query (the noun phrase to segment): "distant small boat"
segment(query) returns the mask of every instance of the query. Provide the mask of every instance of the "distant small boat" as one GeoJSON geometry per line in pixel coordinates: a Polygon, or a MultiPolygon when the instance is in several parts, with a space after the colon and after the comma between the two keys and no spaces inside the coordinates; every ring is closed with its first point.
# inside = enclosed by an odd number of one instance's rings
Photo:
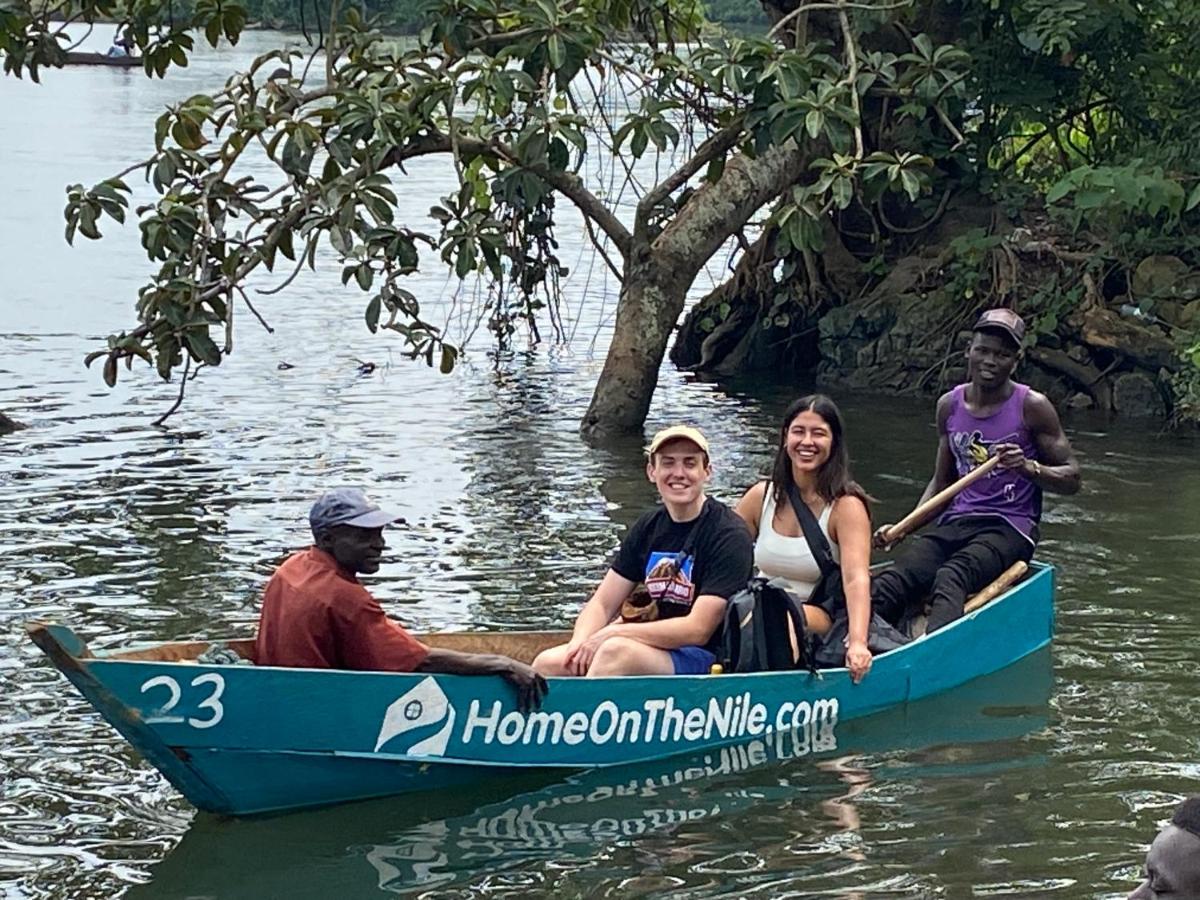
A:
{"type": "MultiPolygon", "coordinates": [[[[316,806],[405,792],[450,789],[508,774],[634,764],[727,745],[783,731],[819,736],[843,722],[941,693],[1009,666],[1050,643],[1054,621],[1054,571],[1035,562],[1028,577],[991,602],[925,638],[878,656],[867,679],[854,686],[846,669],[668,677],[554,678],[542,710],[525,715],[514,708],[512,689],[498,677],[296,669],[197,662],[211,644],[196,640],[94,654],[70,628],[35,621],[26,625],[30,637],[97,710],[197,808],[217,813],[242,814],[316,806]]],[[[567,632],[426,634],[425,643],[466,652],[496,652],[529,661],[542,649],[570,638],[567,632]]],[[[223,641],[225,650],[252,660],[254,640],[223,641]]]]}
{"type": "Polygon", "coordinates": [[[110,56],[101,53],[73,51],[66,54],[65,65],[81,65],[108,66],[124,68],[140,67],[143,59],[139,56],[110,56]]]}

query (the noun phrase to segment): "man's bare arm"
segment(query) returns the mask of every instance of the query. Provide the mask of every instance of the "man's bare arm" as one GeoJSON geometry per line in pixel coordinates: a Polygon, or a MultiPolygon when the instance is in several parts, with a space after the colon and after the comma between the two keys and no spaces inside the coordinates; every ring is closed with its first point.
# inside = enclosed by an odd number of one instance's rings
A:
{"type": "Polygon", "coordinates": [[[1024,475],[1044,490],[1060,494],[1069,495],[1077,493],[1081,486],[1081,471],[1072,447],[1062,427],[1060,419],[1052,403],[1043,394],[1032,391],[1027,395],[1024,410],[1027,424],[1032,432],[1038,452],[1038,461],[1027,461],[1022,471],[1024,475]]]}
{"type": "Polygon", "coordinates": [[[510,682],[517,691],[518,705],[523,712],[538,708],[548,689],[545,679],[528,665],[504,656],[493,654],[477,654],[430,647],[425,659],[418,667],[418,671],[462,675],[498,675],[510,682]]]}

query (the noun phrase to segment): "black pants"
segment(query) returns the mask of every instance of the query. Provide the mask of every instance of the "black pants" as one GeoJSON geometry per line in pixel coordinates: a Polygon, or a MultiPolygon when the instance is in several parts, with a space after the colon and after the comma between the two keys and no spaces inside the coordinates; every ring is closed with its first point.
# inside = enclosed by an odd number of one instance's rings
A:
{"type": "Polygon", "coordinates": [[[909,541],[895,564],[872,577],[871,590],[872,608],[891,624],[901,627],[913,616],[922,612],[915,607],[931,596],[931,610],[925,632],[930,633],[962,616],[967,597],[985,587],[1018,560],[1029,561],[1035,546],[1005,520],[994,517],[962,517],[930,528],[909,541]]]}

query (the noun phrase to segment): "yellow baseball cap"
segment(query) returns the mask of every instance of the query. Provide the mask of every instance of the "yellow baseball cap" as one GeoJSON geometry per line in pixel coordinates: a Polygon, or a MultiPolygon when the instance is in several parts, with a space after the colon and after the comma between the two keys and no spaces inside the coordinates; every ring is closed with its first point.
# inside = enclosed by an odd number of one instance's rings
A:
{"type": "Polygon", "coordinates": [[[673,425],[658,431],[654,436],[646,450],[647,454],[652,456],[667,442],[676,439],[686,439],[698,446],[705,455],[709,455],[709,446],[707,440],[699,429],[685,425],[673,425]]]}

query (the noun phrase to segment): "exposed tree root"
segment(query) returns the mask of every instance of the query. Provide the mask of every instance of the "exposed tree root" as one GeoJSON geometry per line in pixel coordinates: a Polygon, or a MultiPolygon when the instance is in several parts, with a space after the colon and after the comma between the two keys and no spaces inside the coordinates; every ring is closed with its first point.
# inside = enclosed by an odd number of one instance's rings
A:
{"type": "Polygon", "coordinates": [[[1029,358],[1046,368],[1066,377],[1080,389],[1091,397],[1097,409],[1108,412],[1113,409],[1111,384],[1105,379],[1107,373],[1087,364],[1076,362],[1063,351],[1050,348],[1034,347],[1029,350],[1029,358]]]}
{"type": "Polygon", "coordinates": [[[922,393],[940,391],[961,378],[962,341],[981,309],[1001,305],[1019,310],[1039,340],[1029,351],[1025,378],[1060,402],[1081,391],[1099,411],[1120,411],[1117,386],[1139,371],[1169,397],[1169,373],[1180,364],[1173,341],[1154,320],[1132,318],[1117,312],[1127,278],[1110,278],[1113,265],[1100,250],[1060,246],[1052,229],[1012,228],[997,208],[979,209],[980,198],[956,198],[941,212],[941,220],[905,246],[908,255],[888,261],[884,276],[847,251],[832,224],[822,253],[793,256],[783,281],[773,235],[762,235],[740,258],[729,279],[694,306],[682,326],[670,355],[679,367],[721,376],[761,370],[807,372],[834,384],[922,393]],[[972,282],[958,237],[980,228],[1005,237],[979,259],[978,281],[972,282]],[[1063,299],[1069,290],[1077,293],[1064,312],[1063,299]],[[971,209],[958,209],[960,202],[974,203],[971,209]]]}

